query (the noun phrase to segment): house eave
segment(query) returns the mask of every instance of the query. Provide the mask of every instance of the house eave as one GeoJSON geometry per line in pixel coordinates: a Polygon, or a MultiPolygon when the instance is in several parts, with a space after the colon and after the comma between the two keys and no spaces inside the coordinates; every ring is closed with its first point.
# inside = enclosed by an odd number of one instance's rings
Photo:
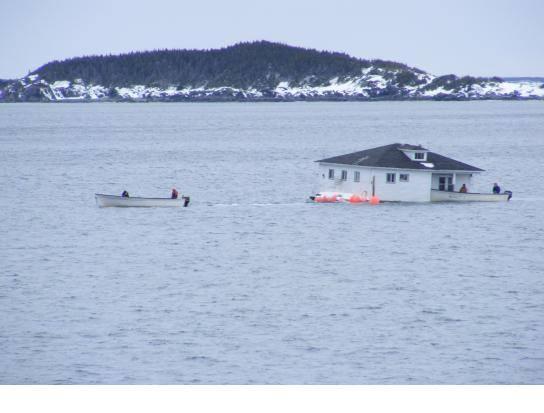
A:
{"type": "Polygon", "coordinates": [[[325,165],[332,165],[344,167],[352,167],[372,169],[393,170],[402,170],[423,172],[442,173],[479,173],[486,171],[482,169],[474,170],[451,170],[441,169],[427,168],[423,169],[415,168],[404,168],[392,167],[374,166],[370,166],[350,164],[345,164],[335,163],[320,161],[314,161],[314,162],[325,165]]]}
{"type": "Polygon", "coordinates": [[[399,148],[400,151],[407,152],[424,152],[426,153],[431,152],[427,149],[407,149],[399,148]]]}

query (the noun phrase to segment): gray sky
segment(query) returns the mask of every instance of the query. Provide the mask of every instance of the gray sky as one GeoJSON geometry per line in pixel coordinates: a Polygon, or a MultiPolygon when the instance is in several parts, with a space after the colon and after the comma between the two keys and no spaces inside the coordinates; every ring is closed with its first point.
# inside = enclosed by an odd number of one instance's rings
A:
{"type": "Polygon", "coordinates": [[[209,1],[205,0],[177,1],[79,0],[0,0],[0,78],[20,77],[51,60],[93,54],[115,53],[163,48],[218,48],[241,41],[268,40],[324,50],[342,51],[357,57],[400,61],[435,74],[522,76],[544,76],[544,1],[536,0],[475,0],[425,1],[421,0],[395,1],[351,1],[345,0],[323,1],[270,0],[265,2],[240,0],[209,1]]]}

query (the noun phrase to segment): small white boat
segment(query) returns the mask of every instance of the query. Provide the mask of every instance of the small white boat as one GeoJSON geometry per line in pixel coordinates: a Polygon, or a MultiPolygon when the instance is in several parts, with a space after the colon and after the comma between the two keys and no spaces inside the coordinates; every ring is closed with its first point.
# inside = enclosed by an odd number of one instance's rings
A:
{"type": "Polygon", "coordinates": [[[467,193],[459,192],[435,190],[433,189],[431,192],[431,202],[445,202],[449,201],[458,202],[493,202],[508,201],[512,196],[512,192],[508,191],[499,194],[491,193],[475,193],[465,192],[467,193]]]}
{"type": "Polygon", "coordinates": [[[113,195],[99,194],[95,194],[96,203],[100,207],[187,207],[190,201],[190,197],[186,196],[183,196],[176,199],[170,198],[155,198],[133,197],[126,197],[113,195]]]}

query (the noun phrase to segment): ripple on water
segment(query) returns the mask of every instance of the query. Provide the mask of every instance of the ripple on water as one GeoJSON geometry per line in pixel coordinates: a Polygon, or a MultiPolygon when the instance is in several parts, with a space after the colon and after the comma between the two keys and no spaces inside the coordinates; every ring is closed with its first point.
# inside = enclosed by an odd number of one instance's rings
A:
{"type": "Polygon", "coordinates": [[[432,383],[544,383],[543,298],[544,217],[541,211],[542,198],[533,194],[544,179],[542,137],[544,109],[540,102],[347,102],[339,103],[246,104],[52,105],[3,104],[0,114],[0,162],[2,169],[0,272],[0,304],[4,314],[0,322],[1,384],[175,383],[316,383],[329,384],[432,383]],[[316,188],[313,160],[393,142],[415,142],[487,170],[473,185],[474,190],[487,190],[493,181],[515,192],[509,204],[378,205],[313,205],[304,201],[316,188]],[[195,200],[185,209],[100,209],[95,206],[94,192],[118,193],[125,188],[132,194],[166,195],[174,185],[195,200]],[[39,203],[21,203],[22,194],[34,194],[39,203]]]}

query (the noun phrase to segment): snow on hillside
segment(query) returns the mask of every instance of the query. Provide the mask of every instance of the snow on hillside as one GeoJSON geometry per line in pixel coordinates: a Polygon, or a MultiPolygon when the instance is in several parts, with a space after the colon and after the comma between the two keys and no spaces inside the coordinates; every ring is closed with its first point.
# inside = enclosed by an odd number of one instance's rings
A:
{"type": "Polygon", "coordinates": [[[206,87],[202,86],[182,88],[172,86],[165,88],[154,87],[143,85],[135,85],[128,87],[107,87],[100,85],[87,84],[80,79],[74,81],[60,80],[49,83],[35,74],[18,80],[8,85],[0,93],[0,100],[12,101],[23,100],[67,101],[128,100],[219,100],[223,99],[240,100],[258,100],[262,99],[281,100],[306,99],[336,99],[340,98],[365,100],[378,98],[393,99],[502,99],[506,98],[537,99],[544,99],[544,86],[541,82],[527,80],[521,81],[481,80],[463,83],[459,85],[444,83],[435,85],[436,76],[425,73],[414,72],[415,83],[405,84],[398,79],[399,73],[371,67],[361,71],[361,75],[344,78],[335,77],[326,82],[316,85],[307,80],[297,83],[286,81],[279,81],[275,88],[266,90],[254,88],[240,89],[227,86],[219,87],[206,87]]]}
{"type": "Polygon", "coordinates": [[[434,97],[440,95],[446,95],[451,94],[460,98],[473,99],[518,97],[519,98],[533,99],[544,98],[544,91],[543,84],[536,82],[525,81],[519,82],[495,82],[491,81],[484,84],[485,85],[475,84],[454,91],[445,89],[442,87],[431,90],[424,91],[420,96],[427,97],[434,97]]]}

